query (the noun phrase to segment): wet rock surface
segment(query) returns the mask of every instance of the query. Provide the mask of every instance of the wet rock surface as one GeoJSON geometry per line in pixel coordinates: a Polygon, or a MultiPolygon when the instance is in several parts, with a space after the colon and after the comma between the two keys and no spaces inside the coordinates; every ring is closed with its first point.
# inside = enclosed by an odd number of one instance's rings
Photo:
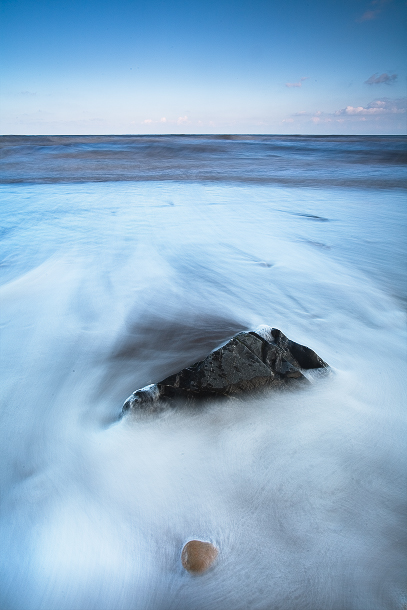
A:
{"type": "Polygon", "coordinates": [[[181,557],[181,561],[184,568],[191,573],[200,574],[206,571],[211,567],[218,555],[218,549],[211,543],[198,540],[191,540],[183,546],[181,557]]]}
{"type": "Polygon", "coordinates": [[[277,387],[296,382],[307,382],[301,370],[328,368],[328,366],[312,349],[289,340],[278,328],[261,327],[255,331],[243,332],[237,334],[224,345],[212,352],[203,360],[155,384],[150,385],[136,391],[123,404],[123,412],[132,409],[147,408],[154,409],[155,406],[178,399],[193,401],[225,396],[238,396],[244,393],[256,391],[270,387],[277,387]]]}

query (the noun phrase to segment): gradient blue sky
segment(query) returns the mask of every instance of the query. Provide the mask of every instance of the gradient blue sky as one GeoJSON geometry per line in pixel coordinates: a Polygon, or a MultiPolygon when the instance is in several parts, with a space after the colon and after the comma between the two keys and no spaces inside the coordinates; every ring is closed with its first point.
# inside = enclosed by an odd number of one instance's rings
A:
{"type": "Polygon", "coordinates": [[[405,0],[316,0],[186,1],[70,0],[1,0],[1,107],[0,130],[1,134],[217,133],[406,134],[407,9],[405,0]]]}

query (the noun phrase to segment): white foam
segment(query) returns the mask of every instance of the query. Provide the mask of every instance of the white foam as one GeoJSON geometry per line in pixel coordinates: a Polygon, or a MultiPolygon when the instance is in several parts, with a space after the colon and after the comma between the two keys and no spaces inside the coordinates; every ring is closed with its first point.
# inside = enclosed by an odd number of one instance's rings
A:
{"type": "MultiPolygon", "coordinates": [[[[349,250],[349,223],[315,223],[307,226],[316,242],[336,239],[336,251],[318,248],[297,239],[305,220],[275,212],[283,205],[294,211],[306,200],[310,211],[311,194],[297,189],[295,196],[280,189],[164,184],[95,185],[28,187],[30,205],[39,208],[56,199],[71,215],[13,236],[18,261],[8,275],[15,278],[0,288],[3,372],[1,436],[0,606],[12,610],[212,610],[242,609],[385,610],[400,608],[405,601],[404,577],[405,429],[405,317],[400,305],[375,277],[358,267],[360,244],[349,250]],[[335,374],[314,381],[307,390],[271,393],[267,400],[232,401],[197,411],[167,411],[147,418],[119,417],[124,397],[199,360],[240,330],[255,328],[265,336],[268,325],[281,329],[289,338],[313,349],[334,368],[335,374]],[[221,551],[215,568],[199,578],[187,574],[180,565],[181,546],[190,538],[210,539],[221,551]],[[46,241],[43,264],[31,264],[22,247],[46,241]],[[170,198],[175,206],[152,207],[170,198]],[[55,232],[58,252],[50,259],[55,232]]],[[[373,239],[374,256],[391,249],[391,224],[370,223],[368,229],[355,221],[359,241],[373,239]]],[[[326,217],[340,217],[344,196],[320,192],[316,212],[326,217]]],[[[369,191],[369,214],[383,196],[369,191]]],[[[362,215],[363,198],[352,199],[362,215]]],[[[390,192],[389,209],[397,203],[390,192]]]]}

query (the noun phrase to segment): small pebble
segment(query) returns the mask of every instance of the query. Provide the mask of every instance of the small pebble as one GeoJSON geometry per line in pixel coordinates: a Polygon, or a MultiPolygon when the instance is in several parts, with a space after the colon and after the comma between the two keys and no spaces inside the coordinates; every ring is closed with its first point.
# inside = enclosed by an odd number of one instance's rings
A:
{"type": "Polygon", "coordinates": [[[197,574],[202,573],[209,569],[214,562],[218,554],[218,549],[211,543],[198,540],[192,540],[185,544],[182,551],[181,558],[183,567],[188,571],[197,574]]]}

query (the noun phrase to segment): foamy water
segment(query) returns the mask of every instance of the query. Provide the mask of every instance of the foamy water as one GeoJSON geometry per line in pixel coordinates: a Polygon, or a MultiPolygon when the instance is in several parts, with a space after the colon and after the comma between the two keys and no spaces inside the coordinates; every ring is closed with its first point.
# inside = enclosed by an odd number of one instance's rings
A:
{"type": "Polygon", "coordinates": [[[406,607],[406,431],[405,224],[405,192],[399,189],[297,188],[261,184],[165,181],[75,184],[18,184],[1,186],[4,215],[1,302],[2,355],[0,577],[0,607],[9,610],[388,610],[406,607]],[[200,410],[176,409],[154,417],[134,414],[119,419],[122,403],[131,392],[193,363],[240,330],[261,324],[279,327],[288,337],[313,349],[333,367],[329,377],[312,380],[310,387],[208,406],[200,410]],[[220,550],[215,566],[202,576],[192,576],[180,566],[181,546],[192,537],[213,542],[220,550]]]}

